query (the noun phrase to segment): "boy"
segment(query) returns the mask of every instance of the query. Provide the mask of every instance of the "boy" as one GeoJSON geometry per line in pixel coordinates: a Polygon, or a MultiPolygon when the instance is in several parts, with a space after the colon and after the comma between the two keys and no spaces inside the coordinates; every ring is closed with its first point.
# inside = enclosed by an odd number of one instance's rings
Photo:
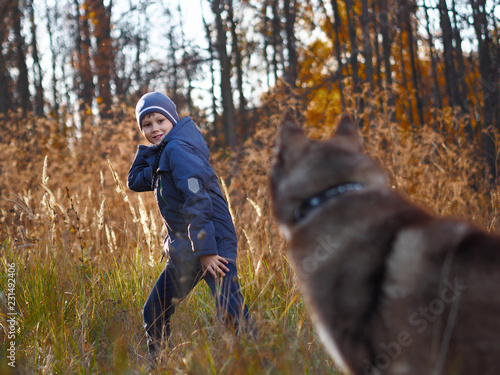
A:
{"type": "Polygon", "coordinates": [[[168,230],[163,246],[170,256],[167,263],[151,292],[143,310],[144,323],[150,355],[154,359],[170,334],[170,318],[174,312],[176,303],[186,296],[201,279],[205,280],[215,298],[218,315],[236,331],[249,320],[248,310],[240,292],[236,268],[237,240],[233,223],[219,186],[217,177],[209,163],[209,151],[202,135],[193,121],[187,116],[180,120],[174,103],[162,93],[154,92],[144,95],[137,103],[136,116],[139,127],[150,146],[140,145],[128,175],[128,188],[138,192],[155,190],[158,207],[168,230]]]}

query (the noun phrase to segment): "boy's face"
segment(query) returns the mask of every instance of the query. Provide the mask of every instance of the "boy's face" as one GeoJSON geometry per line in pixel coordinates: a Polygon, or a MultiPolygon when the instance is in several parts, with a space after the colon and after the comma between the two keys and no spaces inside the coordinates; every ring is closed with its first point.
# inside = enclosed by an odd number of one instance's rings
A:
{"type": "Polygon", "coordinates": [[[145,116],[141,123],[141,128],[142,133],[146,139],[148,141],[156,146],[158,146],[169,132],[172,130],[173,126],[172,122],[167,119],[166,117],[159,113],[153,112],[145,116]]]}

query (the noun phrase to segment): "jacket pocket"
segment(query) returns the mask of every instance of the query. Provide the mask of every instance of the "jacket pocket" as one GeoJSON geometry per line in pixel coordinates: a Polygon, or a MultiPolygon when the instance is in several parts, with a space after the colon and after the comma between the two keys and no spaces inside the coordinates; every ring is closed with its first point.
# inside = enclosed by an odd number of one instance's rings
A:
{"type": "Polygon", "coordinates": [[[191,246],[191,242],[189,238],[181,237],[175,237],[170,240],[166,249],[170,258],[175,265],[179,266],[185,264],[189,264],[195,261],[196,257],[192,250],[191,246]]]}

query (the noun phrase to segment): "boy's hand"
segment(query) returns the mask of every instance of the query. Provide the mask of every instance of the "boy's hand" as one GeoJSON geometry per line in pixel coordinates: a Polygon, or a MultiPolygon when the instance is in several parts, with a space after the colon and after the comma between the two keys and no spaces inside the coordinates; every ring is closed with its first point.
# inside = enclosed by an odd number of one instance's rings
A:
{"type": "Polygon", "coordinates": [[[225,275],[224,271],[229,272],[229,270],[225,265],[228,264],[228,260],[218,255],[206,255],[200,257],[200,260],[204,274],[208,272],[215,278],[217,277],[217,273],[224,277],[225,275]]]}

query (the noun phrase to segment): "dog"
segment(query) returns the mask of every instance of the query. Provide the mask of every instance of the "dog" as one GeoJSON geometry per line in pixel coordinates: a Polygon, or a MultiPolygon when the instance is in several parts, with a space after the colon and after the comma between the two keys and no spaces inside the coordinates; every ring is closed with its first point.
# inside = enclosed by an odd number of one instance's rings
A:
{"type": "Polygon", "coordinates": [[[270,172],[270,184],[273,214],[282,229],[288,244],[287,252],[296,274],[296,278],[310,312],[318,335],[338,367],[345,373],[360,374],[420,374],[424,375],[457,374],[497,374],[500,368],[500,236],[487,233],[472,224],[452,218],[438,217],[411,203],[387,184],[387,179],[380,166],[363,152],[358,126],[349,116],[342,116],[332,137],[324,141],[311,141],[297,124],[292,111],[287,111],[283,118],[276,152],[270,172]]]}

